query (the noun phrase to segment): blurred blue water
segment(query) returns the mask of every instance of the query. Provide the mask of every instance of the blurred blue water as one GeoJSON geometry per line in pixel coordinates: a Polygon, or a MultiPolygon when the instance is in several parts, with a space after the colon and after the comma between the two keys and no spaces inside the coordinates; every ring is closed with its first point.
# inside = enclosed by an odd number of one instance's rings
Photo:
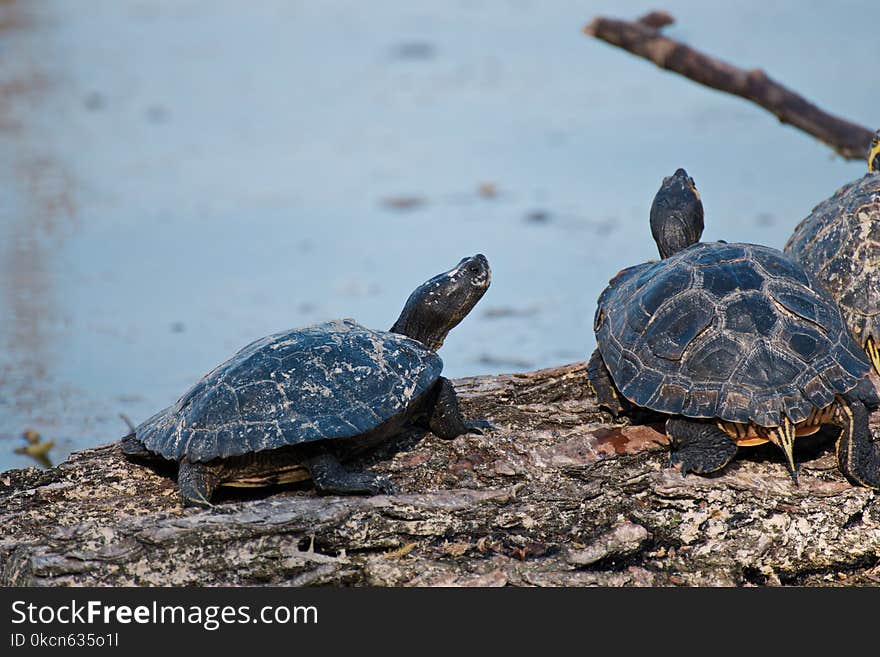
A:
{"type": "MultiPolygon", "coordinates": [[[[655,7],[643,2],[437,1],[410,3],[166,0],[18,1],[0,1],[0,415],[0,470],[32,464],[12,451],[27,426],[56,441],[53,458],[124,434],[120,411],[138,422],[176,399],[192,382],[253,338],[285,328],[348,315],[374,327],[390,327],[412,288],[467,255],[483,251],[493,265],[494,284],[472,315],[451,334],[442,352],[450,376],[529,369],[586,358],[594,345],[591,327],[595,298],[616,270],[655,256],[647,225],[648,207],[662,177],[683,165],[696,180],[706,208],[706,238],[782,245],[796,222],[840,184],[862,174],[864,166],[832,157],[829,149],[744,101],[713,92],[581,34],[581,27],[597,14],[635,17],[655,7]]],[[[877,107],[880,7],[876,1],[709,3],[669,0],[662,6],[680,20],[668,33],[742,67],[759,67],[828,110],[869,126],[880,123],[877,107]]]]}

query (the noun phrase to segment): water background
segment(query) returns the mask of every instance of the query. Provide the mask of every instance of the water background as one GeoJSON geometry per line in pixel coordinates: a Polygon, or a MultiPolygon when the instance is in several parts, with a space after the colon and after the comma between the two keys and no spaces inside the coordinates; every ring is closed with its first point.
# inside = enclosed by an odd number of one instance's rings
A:
{"type": "MultiPolygon", "coordinates": [[[[746,101],[707,89],[580,33],[596,14],[634,18],[656,6],[646,2],[490,0],[401,2],[178,0],[0,1],[0,470],[34,464],[14,451],[28,427],[57,442],[50,456],[57,462],[74,450],[115,439],[126,431],[119,412],[138,422],[172,402],[195,380],[256,336],[346,315],[374,328],[391,326],[412,288],[469,254],[486,253],[494,272],[491,290],[441,350],[449,376],[527,370],[587,358],[595,343],[591,327],[596,296],[619,268],[656,257],[647,225],[648,209],[662,178],[683,165],[695,179],[706,209],[706,238],[782,246],[796,223],[820,200],[865,170],[746,101]]],[[[829,111],[871,127],[879,123],[880,4],[873,0],[837,2],[753,1],[731,3],[666,0],[662,6],[680,20],[667,34],[744,68],[758,67],[829,111]]]]}

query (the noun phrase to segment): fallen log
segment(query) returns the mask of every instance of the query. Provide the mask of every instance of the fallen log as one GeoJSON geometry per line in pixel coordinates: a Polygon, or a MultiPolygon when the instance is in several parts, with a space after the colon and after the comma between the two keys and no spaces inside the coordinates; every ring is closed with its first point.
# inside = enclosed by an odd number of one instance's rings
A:
{"type": "MultiPolygon", "coordinates": [[[[776,449],[745,448],[723,473],[711,477],[683,476],[669,468],[665,435],[657,427],[614,421],[598,407],[586,381],[584,362],[533,372],[459,379],[454,382],[468,416],[490,418],[495,429],[445,442],[431,435],[410,435],[358,464],[389,475],[402,491],[399,495],[367,497],[316,496],[308,484],[258,491],[244,498],[240,489],[221,496],[212,510],[180,507],[172,470],[157,470],[126,460],[116,442],[75,453],[64,463],[50,470],[24,469],[0,473],[0,585],[380,585],[561,586],[770,585],[877,585],[880,581],[880,495],[849,484],[838,471],[833,453],[834,432],[799,440],[800,486],[795,488],[776,449]]],[[[880,414],[872,418],[876,436],[880,414]]]]}
{"type": "Polygon", "coordinates": [[[662,34],[661,29],[675,21],[667,12],[653,11],[636,21],[598,17],[583,28],[584,33],[604,41],[650,61],[659,67],[679,74],[706,86],[742,97],[755,103],[774,114],[784,124],[789,124],[813,136],[829,146],[845,159],[864,160],[867,156],[873,135],[873,130],[827,113],[801,96],[771,78],[761,69],[744,70],[714,58],[662,34]]]}

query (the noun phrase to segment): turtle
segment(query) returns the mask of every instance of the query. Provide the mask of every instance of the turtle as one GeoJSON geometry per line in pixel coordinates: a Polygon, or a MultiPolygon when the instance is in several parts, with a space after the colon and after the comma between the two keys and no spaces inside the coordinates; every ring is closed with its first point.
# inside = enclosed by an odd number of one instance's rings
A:
{"type": "Polygon", "coordinates": [[[437,353],[451,329],[461,322],[490,286],[491,270],[484,254],[462,259],[455,267],[431,278],[412,292],[395,324],[387,331],[368,328],[351,319],[334,320],[277,333],[253,341],[196,382],[175,403],[147,419],[121,440],[123,452],[132,457],[158,457],[178,463],[178,490],[184,506],[211,506],[212,495],[218,486],[256,487],[311,479],[317,492],[351,494],[394,493],[395,487],[388,478],[371,473],[348,471],[341,463],[415,427],[428,430],[445,440],[467,433],[479,433],[492,425],[484,420],[467,421],[462,415],[453,384],[441,375],[443,361],[437,353]]]}
{"type": "Polygon", "coordinates": [[[594,322],[597,345],[586,370],[599,404],[614,415],[647,413],[664,422],[671,449],[670,464],[684,473],[706,474],[721,470],[733,459],[739,447],[771,442],[782,449],[789,473],[797,486],[797,472],[793,451],[794,437],[816,433],[824,424],[841,427],[836,449],[840,469],[853,483],[880,489],[880,444],[872,442],[867,411],[880,403],[867,377],[871,364],[845,327],[840,311],[832,299],[801,267],[777,249],[749,243],[699,242],[703,228],[703,207],[693,180],[683,168],[664,179],[651,207],[650,226],[662,259],[628,267],[614,276],[599,297],[594,322]]]}
{"type": "Polygon", "coordinates": [[[847,324],[872,361],[874,370],[880,375],[880,129],[874,135],[868,158],[868,172],[861,178],[841,187],[833,195],[816,206],[809,215],[798,224],[784,247],[784,252],[794,259],[828,290],[838,303],[847,324]]]}

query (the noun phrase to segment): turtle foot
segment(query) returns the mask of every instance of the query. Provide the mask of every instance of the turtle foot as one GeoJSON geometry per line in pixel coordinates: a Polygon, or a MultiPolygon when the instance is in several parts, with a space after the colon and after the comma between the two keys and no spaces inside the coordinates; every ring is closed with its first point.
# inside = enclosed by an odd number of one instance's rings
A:
{"type": "Polygon", "coordinates": [[[692,472],[699,474],[707,474],[721,469],[731,461],[737,450],[737,445],[730,437],[716,426],[708,423],[693,421],[678,417],[667,420],[666,431],[672,442],[671,465],[678,468],[683,475],[692,472]]]}
{"type": "Polygon", "coordinates": [[[317,490],[322,493],[335,494],[393,494],[398,492],[396,487],[386,476],[363,472],[352,472],[343,468],[335,456],[324,452],[307,460],[305,464],[309,469],[313,481],[317,490]]]}
{"type": "Polygon", "coordinates": [[[467,433],[476,434],[481,435],[496,428],[496,426],[490,421],[483,419],[477,419],[466,422],[467,433]]]}
{"type": "Polygon", "coordinates": [[[325,494],[340,494],[353,495],[361,494],[374,495],[383,494],[392,495],[398,493],[398,489],[388,477],[369,473],[358,473],[346,472],[347,476],[329,481],[324,478],[320,486],[315,482],[318,491],[325,494]]]}

